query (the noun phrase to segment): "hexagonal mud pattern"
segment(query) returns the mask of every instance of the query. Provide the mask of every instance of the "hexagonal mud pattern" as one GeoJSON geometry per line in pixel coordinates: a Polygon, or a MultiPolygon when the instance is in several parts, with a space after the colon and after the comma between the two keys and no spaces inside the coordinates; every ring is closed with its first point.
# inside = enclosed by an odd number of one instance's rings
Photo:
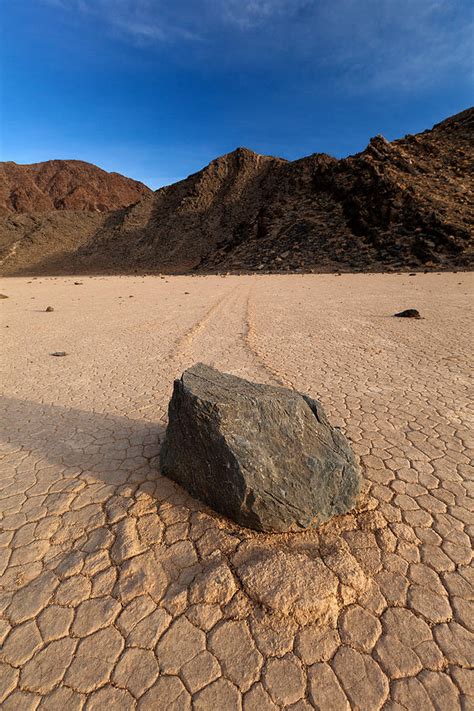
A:
{"type": "Polygon", "coordinates": [[[10,297],[2,303],[4,411],[0,477],[0,574],[0,701],[3,709],[182,709],[263,711],[273,709],[445,710],[472,709],[473,601],[470,534],[472,530],[472,440],[468,430],[469,274],[294,276],[85,278],[79,294],[71,278],[5,279],[0,289],[10,297]],[[366,483],[357,510],[310,532],[268,536],[244,530],[211,512],[158,472],[157,460],[173,378],[198,359],[246,378],[298,388],[321,400],[333,423],[345,431],[362,463],[366,483]],[[394,320],[390,315],[407,307],[419,308],[424,321],[394,320]],[[67,351],[62,360],[49,356],[56,350],[67,351]],[[50,303],[55,313],[43,315],[50,303]]]}

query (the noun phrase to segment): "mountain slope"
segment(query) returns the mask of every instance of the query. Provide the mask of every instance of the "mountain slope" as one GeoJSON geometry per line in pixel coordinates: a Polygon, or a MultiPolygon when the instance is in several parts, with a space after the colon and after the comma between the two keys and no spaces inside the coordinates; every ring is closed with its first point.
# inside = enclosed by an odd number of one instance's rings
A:
{"type": "Polygon", "coordinates": [[[83,264],[105,265],[110,258],[117,270],[125,264],[143,269],[157,268],[171,271],[241,269],[365,269],[385,266],[462,265],[468,262],[473,224],[472,140],[474,136],[474,112],[469,110],[436,126],[430,131],[390,143],[381,137],[373,138],[363,153],[339,161],[321,153],[292,162],[257,155],[245,149],[239,149],[214,161],[200,172],[173,186],[160,190],[118,215],[97,234],[95,240],[81,249],[78,257],[83,264]]]}
{"type": "MultiPolygon", "coordinates": [[[[39,270],[124,272],[133,270],[173,272],[262,270],[269,271],[306,270],[370,270],[410,268],[464,268],[472,265],[472,248],[474,189],[472,168],[474,128],[474,109],[469,109],[416,136],[409,136],[391,143],[378,135],[363,152],[340,161],[320,153],[291,162],[257,154],[242,148],[215,160],[199,172],[178,183],[149,194],[135,204],[103,215],[93,235],[81,225],[75,250],[63,250],[56,258],[51,251],[40,263],[31,257],[31,246],[20,239],[15,255],[4,260],[3,271],[39,270]]],[[[50,245],[58,229],[49,216],[42,216],[29,240],[35,242],[39,234],[50,245]]],[[[5,256],[7,243],[12,243],[11,228],[0,222],[0,246],[5,256]]]]}
{"type": "Polygon", "coordinates": [[[89,163],[75,160],[53,160],[41,163],[22,165],[11,162],[0,163],[0,213],[43,212],[53,210],[83,210],[103,212],[127,206],[135,202],[151,191],[144,184],[125,177],[117,173],[109,173],[89,163]]]}

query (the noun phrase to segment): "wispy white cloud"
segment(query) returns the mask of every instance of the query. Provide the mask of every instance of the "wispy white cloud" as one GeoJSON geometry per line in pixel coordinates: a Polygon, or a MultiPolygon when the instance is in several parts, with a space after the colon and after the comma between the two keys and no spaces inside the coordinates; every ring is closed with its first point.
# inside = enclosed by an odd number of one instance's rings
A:
{"type": "Polygon", "coordinates": [[[224,22],[235,25],[242,29],[249,29],[264,25],[269,22],[284,18],[288,21],[297,16],[301,10],[315,4],[310,0],[219,0],[215,3],[217,12],[224,22]]]}
{"type": "Polygon", "coordinates": [[[411,90],[441,81],[454,72],[469,72],[472,68],[474,24],[473,12],[467,0],[316,0],[141,0],[42,0],[62,11],[91,16],[108,31],[141,46],[158,47],[180,45],[184,43],[189,61],[193,61],[193,47],[198,47],[199,56],[218,63],[263,65],[266,61],[275,67],[286,61],[293,62],[297,71],[299,62],[333,73],[339,81],[356,91],[389,87],[411,90]]]}
{"type": "Polygon", "coordinates": [[[362,3],[355,0],[340,0],[328,6],[320,15],[328,41],[328,53],[325,59],[326,66],[339,67],[347,85],[351,85],[354,91],[360,92],[367,88],[378,89],[391,87],[395,89],[413,90],[445,80],[449,74],[458,71],[472,74],[473,60],[474,14],[469,3],[461,0],[366,0],[362,3]]]}
{"type": "Polygon", "coordinates": [[[42,0],[47,4],[66,12],[91,18],[107,31],[118,34],[125,38],[147,42],[151,44],[164,43],[170,43],[184,40],[193,41],[200,39],[199,26],[201,22],[198,14],[185,10],[189,3],[181,3],[183,7],[183,12],[179,11],[179,1],[172,5],[164,0],[42,0]]]}

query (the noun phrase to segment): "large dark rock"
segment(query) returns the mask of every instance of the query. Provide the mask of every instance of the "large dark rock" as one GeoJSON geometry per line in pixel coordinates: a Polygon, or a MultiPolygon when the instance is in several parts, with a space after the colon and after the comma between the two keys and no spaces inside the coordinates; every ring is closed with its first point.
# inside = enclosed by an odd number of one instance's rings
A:
{"type": "Polygon", "coordinates": [[[173,394],[169,406],[169,423],[161,454],[162,472],[179,483],[192,494],[216,510],[244,526],[263,531],[283,531],[302,528],[324,521],[353,507],[360,489],[361,477],[353,454],[345,437],[330,425],[320,404],[307,396],[284,388],[254,383],[219,371],[200,363],[183,372],[181,379],[175,381],[173,394]]]}

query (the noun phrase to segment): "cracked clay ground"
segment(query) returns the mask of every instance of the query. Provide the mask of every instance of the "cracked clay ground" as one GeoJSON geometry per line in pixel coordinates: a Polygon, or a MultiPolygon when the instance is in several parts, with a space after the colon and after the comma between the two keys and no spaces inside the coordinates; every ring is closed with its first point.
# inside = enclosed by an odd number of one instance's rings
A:
{"type": "Polygon", "coordinates": [[[473,575],[471,565],[473,439],[468,426],[471,274],[320,275],[215,277],[138,277],[74,278],[2,279],[1,313],[3,406],[0,485],[0,701],[3,710],[130,710],[268,711],[276,709],[455,711],[473,709],[473,575]],[[333,424],[343,428],[361,462],[366,486],[355,511],[310,532],[268,536],[242,529],[214,514],[159,473],[156,459],[174,377],[198,360],[252,380],[295,387],[321,400],[333,424]],[[420,310],[424,320],[395,319],[390,315],[411,306],[420,310]],[[53,351],[67,351],[66,357],[51,357],[53,351]]]}

